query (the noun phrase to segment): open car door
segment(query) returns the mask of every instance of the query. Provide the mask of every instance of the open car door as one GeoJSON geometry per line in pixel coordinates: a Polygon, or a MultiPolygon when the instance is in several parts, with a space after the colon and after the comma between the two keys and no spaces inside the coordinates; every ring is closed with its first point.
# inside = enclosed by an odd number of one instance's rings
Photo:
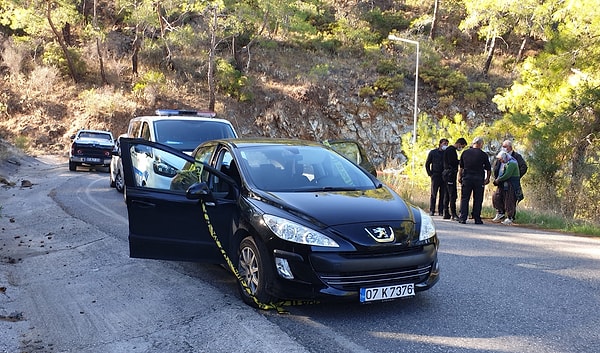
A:
{"type": "Polygon", "coordinates": [[[340,140],[326,140],[322,143],[331,147],[337,152],[345,157],[357,165],[361,167],[366,170],[374,176],[377,177],[377,172],[375,167],[370,161],[363,147],[357,141],[349,139],[344,139],[340,140]]]}
{"type": "MultiPolygon", "coordinates": [[[[127,190],[126,200],[129,223],[129,245],[131,257],[140,258],[217,263],[224,263],[223,256],[219,251],[209,231],[204,215],[202,205],[198,199],[188,199],[185,192],[192,184],[197,183],[206,168],[204,164],[185,154],[168,146],[141,139],[122,138],[120,147],[123,166],[123,174],[127,190]]],[[[219,225],[226,222],[215,217],[215,223],[219,225]]],[[[212,207],[211,213],[216,213],[216,208],[212,207]]]]}

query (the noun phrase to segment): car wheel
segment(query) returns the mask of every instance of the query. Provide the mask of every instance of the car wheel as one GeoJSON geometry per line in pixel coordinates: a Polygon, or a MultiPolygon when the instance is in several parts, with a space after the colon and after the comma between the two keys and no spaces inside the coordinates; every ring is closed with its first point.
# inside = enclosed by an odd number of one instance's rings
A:
{"type": "Polygon", "coordinates": [[[76,171],[77,163],[70,161],[69,162],[69,170],[72,171],[76,171]]]}
{"type": "Polygon", "coordinates": [[[113,178],[114,172],[113,174],[112,168],[109,172],[109,175],[110,187],[116,187],[115,179],[113,178]]]}
{"type": "Polygon", "coordinates": [[[252,237],[246,237],[241,242],[239,246],[238,257],[238,264],[237,269],[244,283],[238,283],[238,288],[243,301],[249,305],[255,307],[259,306],[252,297],[253,296],[261,303],[269,303],[275,301],[275,298],[266,292],[267,285],[272,281],[273,276],[273,272],[270,266],[266,263],[267,259],[266,252],[260,248],[252,237]],[[248,294],[248,289],[252,295],[248,294]]]}
{"type": "Polygon", "coordinates": [[[120,170],[117,170],[117,173],[115,177],[114,185],[117,191],[119,192],[124,193],[124,181],[122,176],[120,170]]]}

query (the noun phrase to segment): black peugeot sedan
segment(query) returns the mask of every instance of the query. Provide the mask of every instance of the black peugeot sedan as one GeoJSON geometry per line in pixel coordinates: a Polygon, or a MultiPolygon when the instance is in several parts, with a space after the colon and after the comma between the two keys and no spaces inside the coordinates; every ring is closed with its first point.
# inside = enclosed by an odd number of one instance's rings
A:
{"type": "Polygon", "coordinates": [[[365,303],[413,296],[418,292],[431,288],[439,279],[437,252],[439,243],[433,221],[425,212],[409,204],[370,173],[321,143],[297,140],[269,139],[232,139],[209,141],[197,147],[191,156],[165,145],[144,140],[121,138],[121,152],[125,182],[128,191],[129,243],[131,257],[224,264],[236,275],[242,300],[254,306],[285,300],[347,300],[365,303]],[[162,181],[153,185],[154,175],[172,179],[168,188],[162,181]]]}

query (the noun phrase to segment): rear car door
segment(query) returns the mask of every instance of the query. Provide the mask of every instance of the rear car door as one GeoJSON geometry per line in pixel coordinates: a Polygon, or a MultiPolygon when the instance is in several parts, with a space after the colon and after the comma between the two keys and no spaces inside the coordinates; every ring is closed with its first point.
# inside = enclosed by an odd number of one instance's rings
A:
{"type": "Polygon", "coordinates": [[[198,180],[204,168],[203,164],[196,162],[194,158],[168,146],[141,139],[121,138],[121,154],[123,166],[123,174],[127,190],[126,199],[129,223],[129,237],[130,257],[141,258],[216,263],[223,263],[223,257],[219,251],[208,229],[200,202],[186,198],[186,188],[198,180]],[[160,183],[154,184],[147,181],[161,179],[160,183]],[[164,183],[168,179],[172,183],[164,183]]]}

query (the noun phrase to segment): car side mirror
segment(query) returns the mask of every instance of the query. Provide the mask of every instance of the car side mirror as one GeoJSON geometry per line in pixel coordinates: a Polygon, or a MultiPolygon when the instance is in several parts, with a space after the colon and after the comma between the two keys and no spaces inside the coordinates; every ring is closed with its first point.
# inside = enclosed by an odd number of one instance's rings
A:
{"type": "Polygon", "coordinates": [[[211,191],[208,186],[206,182],[196,182],[189,187],[186,191],[186,198],[192,200],[202,200],[206,202],[210,202],[214,203],[214,198],[211,191]]]}

